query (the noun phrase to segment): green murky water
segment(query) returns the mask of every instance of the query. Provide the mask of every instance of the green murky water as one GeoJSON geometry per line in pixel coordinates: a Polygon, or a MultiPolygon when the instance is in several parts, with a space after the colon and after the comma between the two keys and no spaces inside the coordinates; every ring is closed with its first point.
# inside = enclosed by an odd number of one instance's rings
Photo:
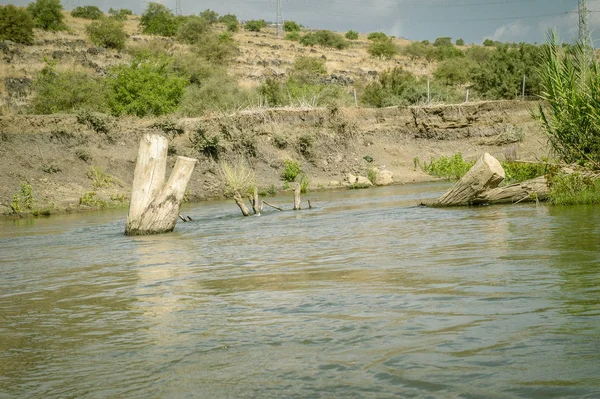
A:
{"type": "MultiPolygon", "coordinates": [[[[124,211],[0,222],[0,398],[552,398],[600,398],[600,207],[555,208],[527,205],[438,210],[411,206],[423,199],[436,196],[447,186],[431,184],[309,195],[317,207],[311,211],[277,213],[269,210],[261,217],[242,218],[232,201],[188,205],[183,211],[196,221],[178,225],[173,234],[147,237],[124,237],[124,211]]],[[[271,201],[281,204],[292,200],[280,197],[271,201]]]]}

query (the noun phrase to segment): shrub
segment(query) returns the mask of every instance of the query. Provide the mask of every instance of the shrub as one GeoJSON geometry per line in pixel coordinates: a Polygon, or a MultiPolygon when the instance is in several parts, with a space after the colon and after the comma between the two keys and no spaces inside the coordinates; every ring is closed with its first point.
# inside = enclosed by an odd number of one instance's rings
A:
{"type": "Polygon", "coordinates": [[[388,38],[386,34],[382,32],[371,32],[373,33],[369,33],[367,37],[369,41],[370,40],[376,41],[379,40],[386,39],[388,38]]]}
{"type": "Polygon", "coordinates": [[[201,41],[206,34],[209,30],[209,22],[203,18],[199,17],[189,17],[187,21],[180,26],[177,32],[177,40],[183,43],[191,44],[195,44],[201,41]]]}
{"type": "Polygon", "coordinates": [[[299,41],[301,38],[300,32],[299,32],[295,31],[297,32],[290,32],[285,35],[284,39],[286,40],[295,41],[299,41]]]}
{"type": "Polygon", "coordinates": [[[68,28],[64,23],[64,17],[62,13],[63,7],[59,0],[37,0],[28,5],[28,9],[34,19],[36,26],[40,28],[40,29],[54,31],[65,30],[68,28]]]}
{"type": "Polygon", "coordinates": [[[193,50],[196,55],[201,57],[210,62],[221,65],[229,63],[234,56],[238,53],[238,46],[228,32],[224,32],[220,34],[211,33],[205,35],[203,39],[197,43],[193,50]]]}
{"type": "Polygon", "coordinates": [[[177,32],[179,25],[179,21],[171,11],[163,5],[158,3],[150,2],[141,17],[140,24],[143,33],[152,34],[169,37],[174,36],[177,32]]]}
{"type": "Polygon", "coordinates": [[[35,24],[31,14],[25,9],[16,7],[11,4],[6,6],[0,7],[0,41],[7,40],[23,44],[33,44],[34,35],[33,30],[35,24]]]}
{"type": "Polygon", "coordinates": [[[446,85],[461,85],[468,82],[473,68],[474,67],[471,61],[465,58],[450,58],[439,63],[437,68],[434,73],[435,79],[446,85]]]}
{"type": "Polygon", "coordinates": [[[460,38],[456,40],[455,43],[458,46],[463,46],[465,45],[465,41],[461,38],[460,38]]]}
{"type": "Polygon", "coordinates": [[[224,182],[226,187],[225,194],[233,194],[235,193],[242,194],[246,193],[256,185],[256,175],[245,159],[241,158],[238,158],[231,163],[224,161],[220,163],[220,175],[224,182]]]}
{"type": "Polygon", "coordinates": [[[71,11],[71,15],[76,18],[81,18],[93,20],[98,20],[104,16],[103,12],[96,6],[78,6],[71,11]]]}
{"type": "Polygon", "coordinates": [[[291,182],[295,181],[296,178],[300,172],[300,168],[299,163],[293,160],[285,160],[284,163],[284,171],[282,172],[282,176],[283,180],[287,182],[291,182]]]}
{"type": "Polygon", "coordinates": [[[359,38],[359,34],[358,32],[353,30],[349,30],[345,35],[345,38],[349,40],[356,40],[359,38]]]}
{"type": "Polygon", "coordinates": [[[554,150],[564,162],[588,165],[596,169],[600,169],[600,106],[600,66],[593,55],[593,50],[580,43],[568,49],[561,48],[558,43],[558,39],[555,33],[550,33],[547,45],[543,47],[542,62],[539,67],[542,88],[541,97],[548,104],[545,108],[539,105],[537,116],[542,127],[545,131],[554,150]]]}
{"type": "Polygon", "coordinates": [[[99,21],[94,21],[86,27],[86,31],[92,42],[99,46],[120,50],[125,47],[126,38],[126,34],[124,30],[123,23],[114,18],[104,18],[99,21]]]}
{"type": "Polygon", "coordinates": [[[219,19],[219,14],[213,10],[207,9],[198,14],[200,18],[202,18],[210,24],[212,24],[216,23],[219,19]]]}
{"type": "Polygon", "coordinates": [[[371,43],[368,49],[369,54],[375,57],[386,59],[390,59],[398,53],[397,46],[393,43],[392,38],[384,38],[375,40],[371,43]]]}
{"type": "Polygon", "coordinates": [[[109,100],[109,105],[113,114],[118,115],[128,114],[140,117],[151,115],[158,116],[172,112],[178,107],[187,84],[186,79],[175,75],[170,70],[170,60],[162,60],[136,60],[130,65],[119,65],[110,69],[111,77],[107,80],[111,89],[109,100]]]}
{"type": "Polygon", "coordinates": [[[125,21],[127,20],[127,16],[132,15],[134,15],[133,14],[132,10],[120,8],[122,9],[116,9],[110,8],[108,13],[114,18],[117,20],[121,21],[125,21]]]}
{"type": "Polygon", "coordinates": [[[434,47],[447,47],[452,46],[452,41],[451,37],[439,37],[438,39],[437,37],[433,44],[434,47]]]}
{"type": "Polygon", "coordinates": [[[600,204],[600,179],[596,178],[587,177],[578,173],[568,174],[560,173],[551,178],[549,198],[551,204],[556,205],[569,205],[600,204]]]}
{"type": "Polygon", "coordinates": [[[285,21],[284,24],[284,31],[287,32],[295,32],[300,31],[301,28],[300,25],[293,21],[285,21]]]}
{"type": "Polygon", "coordinates": [[[209,136],[203,126],[198,126],[195,130],[192,139],[192,143],[195,149],[206,156],[211,158],[215,160],[218,160],[222,151],[222,147],[220,143],[220,137],[218,134],[209,136]]]}
{"type": "Polygon", "coordinates": [[[54,70],[54,65],[49,64],[40,72],[34,81],[33,87],[35,93],[30,105],[30,112],[37,114],[49,114],[61,112],[72,112],[79,109],[88,109],[102,112],[107,110],[107,89],[104,81],[97,77],[89,75],[83,72],[73,71],[58,72],[54,70]]]}
{"type": "Polygon", "coordinates": [[[261,19],[262,20],[250,20],[245,23],[245,29],[249,31],[258,32],[262,29],[267,27],[267,25],[266,21],[261,19]]]}
{"type": "Polygon", "coordinates": [[[490,39],[485,39],[483,42],[483,46],[488,47],[493,47],[500,43],[495,41],[494,41],[490,39]]]}
{"type": "Polygon", "coordinates": [[[307,157],[311,155],[311,152],[313,148],[314,140],[314,136],[313,136],[309,134],[304,134],[298,138],[298,152],[307,157]]]}
{"type": "Polygon", "coordinates": [[[102,113],[93,112],[88,110],[81,110],[77,112],[76,118],[78,123],[85,125],[93,130],[98,133],[109,133],[111,128],[111,119],[109,116],[102,113]]]}
{"type": "Polygon", "coordinates": [[[541,163],[537,164],[533,163],[524,163],[505,161],[501,163],[505,173],[505,179],[502,183],[505,185],[522,182],[536,177],[545,175],[547,173],[551,171],[547,164],[541,163]]]}
{"type": "Polygon", "coordinates": [[[309,33],[305,35],[300,39],[300,43],[306,46],[310,46],[319,45],[325,47],[340,49],[348,48],[349,43],[340,35],[328,30],[320,30],[315,32],[309,33]]]}
{"type": "Polygon", "coordinates": [[[227,14],[225,15],[224,15],[219,18],[219,22],[225,24],[228,32],[235,32],[239,31],[239,22],[236,16],[232,14],[227,14]]]}
{"type": "Polygon", "coordinates": [[[310,182],[310,180],[307,174],[303,173],[301,174],[300,183],[300,189],[302,194],[307,193],[310,182]]]}
{"type": "Polygon", "coordinates": [[[315,83],[319,77],[327,73],[325,65],[325,60],[319,57],[299,56],[294,62],[289,72],[290,77],[291,77],[302,83],[315,83]]]}
{"type": "Polygon", "coordinates": [[[473,166],[475,162],[469,162],[464,160],[461,153],[457,153],[450,157],[443,156],[428,163],[424,162],[423,167],[424,171],[434,176],[450,179],[458,180],[467,173],[469,169],[473,166]]]}

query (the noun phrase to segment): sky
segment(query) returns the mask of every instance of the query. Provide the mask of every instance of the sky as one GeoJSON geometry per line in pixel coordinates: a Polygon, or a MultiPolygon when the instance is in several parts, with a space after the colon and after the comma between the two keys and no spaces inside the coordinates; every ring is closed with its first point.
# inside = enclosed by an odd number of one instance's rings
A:
{"type": "MultiPolygon", "coordinates": [[[[544,42],[548,29],[555,28],[564,42],[571,42],[576,38],[578,30],[577,0],[291,0],[281,0],[284,20],[293,20],[309,28],[328,29],[344,32],[351,29],[364,33],[377,31],[411,40],[434,40],[438,37],[449,36],[454,39],[463,38],[466,42],[479,44],[487,38],[500,41],[539,43],[544,42]]],[[[276,0],[181,0],[183,14],[196,14],[208,8],[221,14],[232,13],[242,20],[261,19],[273,22],[276,18],[276,0]]],[[[97,5],[106,12],[110,8],[130,8],[138,15],[147,2],[139,0],[62,0],[65,8],[70,9],[78,5],[97,5]]],[[[587,0],[587,7],[589,11],[588,22],[591,35],[597,47],[600,46],[600,0],[587,0]]],[[[24,6],[29,0],[0,0],[0,4],[11,3],[24,6]]],[[[163,4],[175,11],[175,0],[162,0],[163,4]]]]}

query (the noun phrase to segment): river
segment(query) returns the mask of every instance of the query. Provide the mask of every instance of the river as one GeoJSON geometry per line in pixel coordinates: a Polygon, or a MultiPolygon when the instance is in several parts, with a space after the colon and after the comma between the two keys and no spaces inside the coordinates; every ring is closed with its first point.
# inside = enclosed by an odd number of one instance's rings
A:
{"type": "MultiPolygon", "coordinates": [[[[298,212],[266,210],[262,216],[243,218],[232,201],[186,204],[182,212],[195,220],[178,224],[173,234],[130,238],[123,235],[125,210],[13,220],[0,220],[0,398],[586,398],[600,398],[600,207],[552,207],[534,204],[433,210],[413,205],[442,193],[448,184],[432,183],[372,189],[309,193],[315,208],[298,212]]],[[[291,208],[291,197],[275,197],[269,201],[291,208]]]]}

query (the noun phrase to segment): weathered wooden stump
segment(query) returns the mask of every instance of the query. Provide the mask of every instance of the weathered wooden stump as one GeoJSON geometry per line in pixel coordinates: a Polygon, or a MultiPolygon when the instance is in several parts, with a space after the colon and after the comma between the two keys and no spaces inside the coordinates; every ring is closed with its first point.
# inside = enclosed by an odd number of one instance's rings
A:
{"type": "Polygon", "coordinates": [[[183,157],[179,156],[169,178],[165,185],[168,140],[163,136],[145,134],[141,140],[134,175],[130,205],[125,231],[125,235],[145,235],[165,233],[172,231],[175,227],[188,182],[191,177],[197,159],[183,157]]]}

